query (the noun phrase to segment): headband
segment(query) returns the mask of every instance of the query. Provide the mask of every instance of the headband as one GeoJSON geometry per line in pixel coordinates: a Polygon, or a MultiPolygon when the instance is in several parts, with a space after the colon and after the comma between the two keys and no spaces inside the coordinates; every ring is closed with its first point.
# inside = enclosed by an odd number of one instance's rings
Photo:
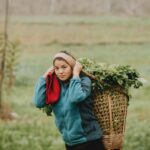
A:
{"type": "Polygon", "coordinates": [[[57,58],[62,58],[73,68],[75,66],[76,60],[69,55],[65,53],[61,52],[59,53],[58,53],[55,55],[53,60],[55,60],[57,58]]]}

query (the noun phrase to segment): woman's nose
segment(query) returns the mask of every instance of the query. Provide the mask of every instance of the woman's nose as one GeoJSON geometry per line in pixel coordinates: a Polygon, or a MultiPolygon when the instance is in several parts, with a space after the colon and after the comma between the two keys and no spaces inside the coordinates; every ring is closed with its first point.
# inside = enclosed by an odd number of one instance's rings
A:
{"type": "Polygon", "coordinates": [[[62,73],[63,71],[64,70],[60,68],[59,71],[59,73],[62,73]]]}

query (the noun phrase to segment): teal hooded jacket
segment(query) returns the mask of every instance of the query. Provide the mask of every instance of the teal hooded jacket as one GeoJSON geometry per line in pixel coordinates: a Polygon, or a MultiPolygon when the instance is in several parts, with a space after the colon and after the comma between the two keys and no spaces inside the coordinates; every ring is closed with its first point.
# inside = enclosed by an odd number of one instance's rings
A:
{"type": "MultiPolygon", "coordinates": [[[[52,105],[52,109],[55,116],[55,123],[61,134],[65,143],[70,146],[85,142],[91,141],[94,140],[101,138],[102,134],[102,132],[98,122],[97,121],[93,113],[93,101],[91,97],[91,80],[87,77],[78,77],[74,76],[67,82],[60,82],[61,87],[61,91],[60,96],[58,102],[52,105]]],[[[39,108],[41,108],[45,106],[46,88],[46,83],[44,78],[40,77],[36,84],[35,89],[33,101],[35,106],[39,108]]]]}

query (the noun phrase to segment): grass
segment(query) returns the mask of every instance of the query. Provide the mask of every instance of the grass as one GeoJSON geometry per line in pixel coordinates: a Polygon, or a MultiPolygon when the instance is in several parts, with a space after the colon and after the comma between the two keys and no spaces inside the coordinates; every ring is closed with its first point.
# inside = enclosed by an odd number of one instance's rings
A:
{"type": "MultiPolygon", "coordinates": [[[[21,17],[23,18],[17,17],[10,17],[9,33],[14,33],[9,35],[9,39],[15,39],[19,37],[19,39],[23,45],[32,45],[51,44],[55,43],[66,44],[94,44],[92,45],[99,44],[109,44],[107,43],[114,44],[112,43],[121,44],[138,44],[149,43],[150,29],[149,30],[150,22],[150,18],[127,18],[105,17],[79,17],[75,16],[71,17],[60,16],[62,17],[21,17]]],[[[2,29],[2,22],[0,26],[2,29]]]]}
{"type": "MultiPolygon", "coordinates": [[[[39,76],[42,75],[47,68],[52,65],[52,59],[54,54],[60,50],[66,49],[74,54],[77,58],[82,57],[87,57],[96,61],[101,62],[121,64],[128,64],[137,69],[140,73],[148,82],[141,88],[137,90],[131,89],[132,96],[128,110],[126,129],[123,150],[150,150],[149,140],[150,142],[150,118],[149,120],[150,113],[149,111],[150,107],[149,103],[150,93],[149,94],[150,87],[149,80],[150,82],[150,71],[149,67],[150,53],[149,49],[150,45],[149,37],[150,35],[150,20],[146,18],[125,18],[105,17],[101,18],[97,17],[89,18],[91,17],[53,17],[49,19],[47,18],[17,18],[11,19],[11,23],[9,25],[9,36],[11,40],[19,39],[21,43],[22,54],[20,58],[19,70],[17,72],[17,77],[14,89],[11,95],[5,95],[5,102],[11,104],[12,110],[20,116],[17,120],[3,122],[5,121],[0,120],[0,150],[24,150],[28,149],[30,150],[34,149],[41,150],[64,150],[64,144],[58,131],[55,126],[53,117],[48,117],[40,110],[35,108],[32,103],[33,92],[35,83],[39,76]]],[[[3,27],[1,22],[0,27],[3,27]]]]}

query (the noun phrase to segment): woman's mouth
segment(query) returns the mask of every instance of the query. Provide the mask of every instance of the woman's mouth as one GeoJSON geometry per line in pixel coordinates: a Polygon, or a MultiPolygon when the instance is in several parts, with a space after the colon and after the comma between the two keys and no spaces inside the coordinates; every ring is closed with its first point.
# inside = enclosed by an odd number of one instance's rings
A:
{"type": "Polygon", "coordinates": [[[58,76],[61,78],[62,78],[66,77],[63,75],[58,76]]]}

